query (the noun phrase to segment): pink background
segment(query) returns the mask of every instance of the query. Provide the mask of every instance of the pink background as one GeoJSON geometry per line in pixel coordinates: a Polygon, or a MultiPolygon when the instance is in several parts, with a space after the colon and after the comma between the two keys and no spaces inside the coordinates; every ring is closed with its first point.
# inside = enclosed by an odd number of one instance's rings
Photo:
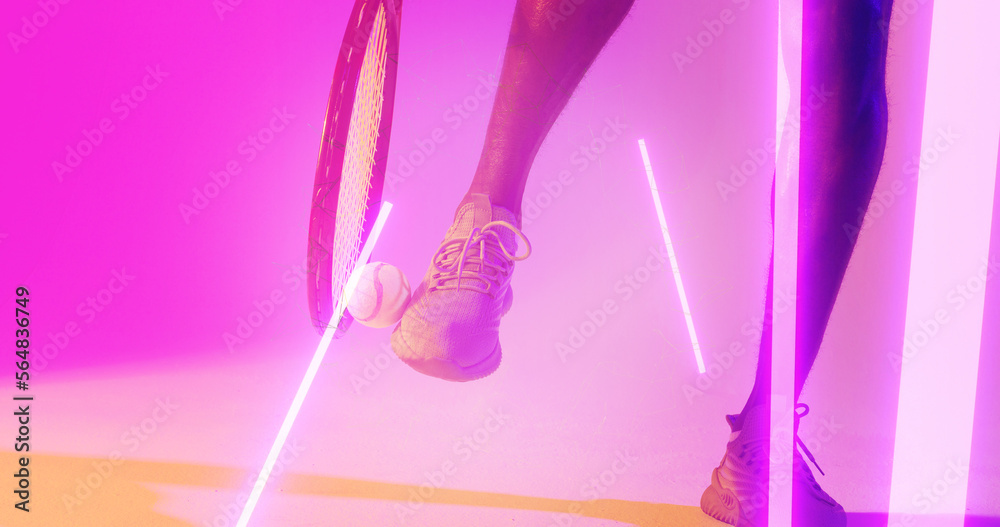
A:
{"type": "MultiPolygon", "coordinates": [[[[38,474],[38,520],[51,512],[48,525],[82,525],[91,514],[122,510],[113,522],[148,515],[148,525],[210,525],[259,468],[317,343],[296,271],[304,267],[308,208],[323,112],[350,2],[244,2],[221,15],[208,0],[153,4],[68,2],[27,42],[0,52],[5,78],[2,221],[3,292],[22,284],[31,288],[37,418],[33,450],[70,468],[38,474]],[[92,470],[87,463],[123,450],[126,462],[70,514],[61,498],[92,470]],[[106,118],[115,126],[73,171],[58,178],[52,167],[106,118]],[[122,437],[168,397],[180,407],[132,451],[122,437]],[[244,342],[230,350],[223,338],[278,291],[283,299],[244,342]],[[195,215],[181,213],[231,160],[241,171],[195,215]],[[295,116],[251,160],[242,143],[270,125],[275,110],[295,116]],[[108,286],[116,271],[135,276],[98,314],[87,315],[86,301],[108,286]],[[134,90],[146,97],[125,115],[119,97],[134,90]],[[166,75],[153,89],[139,89],[150,67],[166,75]],[[129,507],[111,497],[114,489],[139,497],[129,507]],[[77,336],[59,335],[75,322],[77,336]]],[[[470,384],[449,384],[421,376],[384,353],[390,331],[356,327],[332,346],[290,438],[304,449],[269,486],[251,525],[397,525],[396,485],[420,485],[449,459],[459,466],[443,488],[478,492],[468,504],[441,489],[405,523],[412,525],[454,525],[475,518],[483,524],[550,525],[565,504],[531,505],[512,496],[582,501],[581,487],[626,451],[638,460],[599,496],[680,524],[715,525],[694,510],[727,441],[723,414],[739,411],[752,381],[756,350],[747,325],[761,315],[768,249],[767,199],[773,162],[765,161],[725,200],[716,185],[773,135],[776,31],[774,3],[722,1],[640,2],[586,77],[536,159],[525,198],[545,207],[525,228],[535,253],[516,268],[514,309],[502,323],[503,367],[490,378],[470,384]],[[699,380],[672,277],[661,268],[627,300],[616,283],[642,267],[662,242],[636,141],[646,139],[705,358],[717,375],[699,380]],[[562,362],[555,348],[610,298],[619,308],[582,348],[562,362]],[[681,72],[673,59],[725,8],[735,11],[735,20],[681,72]],[[481,427],[492,409],[512,417],[466,460],[452,449],[455,441],[481,427]],[[607,119],[625,126],[595,159],[584,164],[580,153],[607,129],[607,119]],[[557,193],[550,190],[564,169],[575,179],[557,193]],[[357,391],[369,360],[378,376],[357,391]],[[724,353],[733,344],[748,351],[730,362],[724,353]]],[[[863,232],[804,400],[813,408],[801,431],[828,476],[819,482],[850,511],[880,511],[888,505],[898,374],[887,357],[901,342],[915,190],[903,167],[918,152],[930,9],[930,3],[905,18],[892,36],[890,137],[879,191],[903,180],[904,192],[863,232]],[[828,442],[818,440],[825,422],[841,426],[828,442]]],[[[446,139],[403,180],[385,190],[395,207],[373,257],[400,267],[415,286],[449,223],[477,162],[491,101],[475,97],[479,79],[497,74],[514,2],[410,2],[405,6],[390,173],[441,128],[446,139]],[[466,103],[469,117],[457,118],[453,106],[466,103]]],[[[973,513],[999,515],[997,455],[984,446],[975,449],[969,507],[973,513]]],[[[40,4],[21,0],[5,5],[4,29],[16,33],[40,4]]],[[[596,518],[572,517],[573,525],[660,525],[611,512],[596,518]]],[[[982,418],[977,433],[995,438],[995,421],[982,418]]],[[[995,369],[981,374],[980,387],[995,384],[995,369]]]]}

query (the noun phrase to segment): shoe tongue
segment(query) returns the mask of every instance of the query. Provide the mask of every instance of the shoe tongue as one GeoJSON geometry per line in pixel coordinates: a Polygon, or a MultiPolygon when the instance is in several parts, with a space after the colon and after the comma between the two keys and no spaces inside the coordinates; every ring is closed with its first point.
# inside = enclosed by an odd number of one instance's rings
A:
{"type": "Polygon", "coordinates": [[[456,218],[449,237],[467,237],[474,228],[480,228],[484,225],[492,221],[492,206],[487,195],[483,194],[472,194],[471,199],[463,204],[456,213],[456,218]]]}
{"type": "Polygon", "coordinates": [[[738,431],[736,428],[736,416],[726,415],[727,421],[732,430],[731,439],[732,440],[741,435],[753,438],[765,438],[769,435],[770,417],[768,413],[766,405],[758,405],[749,409],[744,417],[742,425],[738,431]]]}
{"type": "Polygon", "coordinates": [[[734,414],[730,415],[726,415],[725,418],[727,423],[730,427],[732,432],[738,432],[737,428],[736,423],[738,416],[734,414]]]}
{"type": "MultiPolygon", "coordinates": [[[[487,194],[472,194],[470,200],[461,205],[456,215],[456,220],[446,236],[450,239],[455,238],[467,238],[475,228],[481,228],[491,221],[505,221],[517,227],[517,223],[514,214],[502,207],[492,205],[487,194]]],[[[516,244],[514,233],[505,228],[497,228],[496,232],[503,244],[511,254],[515,254],[516,244]]]]}

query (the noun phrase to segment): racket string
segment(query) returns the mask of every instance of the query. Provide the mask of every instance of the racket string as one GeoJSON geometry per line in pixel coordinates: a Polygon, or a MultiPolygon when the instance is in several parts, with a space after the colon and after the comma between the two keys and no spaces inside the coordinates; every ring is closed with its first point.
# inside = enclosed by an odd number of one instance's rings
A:
{"type": "Polygon", "coordinates": [[[360,70],[346,144],[338,199],[332,252],[335,256],[332,277],[334,299],[342,296],[353,267],[360,255],[360,247],[372,184],[371,180],[379,138],[379,125],[382,115],[383,93],[387,61],[386,16],[384,7],[380,6],[375,18],[360,70]]]}

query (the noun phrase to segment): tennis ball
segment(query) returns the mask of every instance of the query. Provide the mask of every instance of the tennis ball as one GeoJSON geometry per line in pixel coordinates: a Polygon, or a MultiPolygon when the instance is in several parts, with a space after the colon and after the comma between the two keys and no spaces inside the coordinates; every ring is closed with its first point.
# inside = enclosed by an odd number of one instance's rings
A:
{"type": "Polygon", "coordinates": [[[348,312],[360,323],[369,327],[382,328],[394,325],[402,318],[403,313],[410,301],[411,291],[408,281],[402,271],[393,265],[381,262],[373,262],[366,265],[362,271],[359,282],[348,304],[348,312]]]}

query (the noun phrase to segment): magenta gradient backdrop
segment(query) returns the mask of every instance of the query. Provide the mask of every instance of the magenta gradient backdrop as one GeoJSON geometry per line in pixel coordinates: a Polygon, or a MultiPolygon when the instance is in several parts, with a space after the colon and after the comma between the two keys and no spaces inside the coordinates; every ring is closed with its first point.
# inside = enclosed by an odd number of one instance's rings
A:
{"type": "MultiPolygon", "coordinates": [[[[84,456],[105,454],[121,429],[114,407],[168,393],[188,405],[165,432],[143,447],[141,458],[258,469],[318,339],[309,322],[297,271],[304,266],[308,210],[323,113],[350,2],[244,2],[220,16],[210,0],[165,3],[69,1],[26,43],[1,51],[5,81],[2,220],[3,292],[21,283],[31,287],[38,346],[59,341],[64,345],[38,374],[37,391],[50,390],[50,419],[38,426],[42,451],[84,456]],[[57,177],[52,166],[106,118],[115,126],[72,172],[57,177]],[[285,300],[231,351],[224,338],[276,290],[285,300]],[[241,170],[204,208],[186,218],[183,211],[229,162],[241,170]],[[82,307],[123,270],[134,278],[92,319],[82,307]],[[116,100],[142,84],[150,67],[166,74],[126,116],[116,100]],[[274,122],[277,111],[289,121],[253,159],[240,144],[274,122]],[[196,430],[214,440],[194,447],[183,430],[196,430]],[[61,339],[67,322],[80,326],[79,336],[61,339]]],[[[603,469],[619,449],[631,449],[643,462],[604,497],[694,506],[725,445],[724,413],[738,411],[752,381],[755,351],[745,326],[762,310],[768,243],[767,199],[773,162],[765,161],[725,200],[717,187],[774,133],[776,22],[773,1],[639,1],[553,129],[534,166],[525,199],[546,206],[525,228],[535,253],[516,268],[514,308],[503,324],[504,365],[496,375],[474,384],[456,385],[425,379],[395,361],[359,396],[351,383],[388,340],[388,331],[357,327],[332,346],[293,436],[314,440],[293,471],[420,484],[423,471],[450,453],[450,440],[479,425],[486,408],[501,407],[517,419],[451,486],[577,500],[580,480],[603,469]],[[693,397],[698,377],[672,277],[661,269],[627,300],[618,282],[646,264],[649,251],[663,245],[637,148],[639,137],[647,142],[707,363],[724,365],[720,378],[693,397]],[[562,361],[555,348],[609,298],[620,307],[582,348],[562,361]],[[673,59],[725,8],[735,11],[735,20],[681,72],[673,59]],[[606,131],[608,120],[625,126],[594,161],[579,152],[606,131]],[[750,350],[730,364],[723,352],[735,343],[750,350]],[[552,184],[567,169],[574,182],[554,193],[552,184]]],[[[386,186],[385,198],[396,205],[373,257],[401,267],[416,285],[475,169],[492,98],[476,97],[481,80],[497,74],[514,2],[406,2],[389,172],[434,136],[446,138],[405,177],[386,186]],[[461,118],[453,105],[474,108],[461,118]]],[[[901,342],[915,185],[906,189],[862,235],[807,394],[814,416],[803,425],[809,434],[830,419],[845,426],[815,454],[830,475],[822,483],[851,510],[883,510],[887,507],[898,376],[886,356],[901,342]]],[[[893,32],[890,136],[880,190],[903,178],[903,165],[918,152],[930,9],[926,6],[893,32]]],[[[32,0],[6,3],[2,29],[15,32],[40,7],[32,0]]],[[[995,496],[972,491],[969,506],[978,512],[1000,513],[995,496]]],[[[185,512],[194,525],[215,513],[210,497],[185,512]]],[[[983,457],[983,489],[995,487],[997,457],[983,457]]],[[[260,515],[288,509],[266,494],[260,515]]]]}

